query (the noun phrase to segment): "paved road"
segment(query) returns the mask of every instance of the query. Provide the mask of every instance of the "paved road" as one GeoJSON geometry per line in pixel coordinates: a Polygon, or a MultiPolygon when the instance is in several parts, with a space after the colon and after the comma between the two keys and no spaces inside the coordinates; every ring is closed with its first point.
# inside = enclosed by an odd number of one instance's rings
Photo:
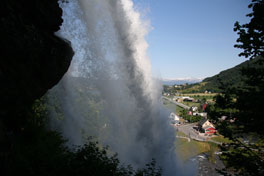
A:
{"type": "Polygon", "coordinates": [[[186,134],[186,136],[187,134],[189,138],[200,141],[208,141],[209,139],[208,137],[200,136],[196,130],[192,128],[197,125],[194,123],[190,123],[192,124],[182,125],[177,127],[178,130],[186,134]]]}
{"type": "Polygon", "coordinates": [[[177,102],[173,100],[163,96],[163,98],[174,104],[175,104],[185,109],[188,109],[189,111],[190,107],[181,103],[177,102]]]}
{"type": "Polygon", "coordinates": [[[181,125],[176,127],[177,130],[182,132],[186,134],[190,139],[193,139],[199,141],[206,141],[210,142],[208,141],[221,145],[223,144],[220,142],[214,141],[209,138],[211,137],[206,136],[202,136],[198,134],[198,133],[193,127],[197,125],[194,123],[190,123],[192,124],[181,125]]]}

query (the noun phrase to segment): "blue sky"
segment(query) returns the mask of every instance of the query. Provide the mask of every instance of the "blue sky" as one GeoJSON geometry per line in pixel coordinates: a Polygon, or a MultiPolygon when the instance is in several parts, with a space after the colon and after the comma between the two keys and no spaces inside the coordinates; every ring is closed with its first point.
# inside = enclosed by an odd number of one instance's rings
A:
{"type": "Polygon", "coordinates": [[[147,37],[149,48],[148,52],[151,60],[154,73],[163,78],[181,78],[186,77],[203,78],[217,74],[221,71],[232,67],[246,60],[244,57],[238,57],[238,53],[242,50],[233,47],[238,36],[232,29],[236,20],[244,24],[250,20],[245,15],[251,11],[247,7],[251,0],[134,0],[135,4],[151,22],[152,29],[147,37]]]}

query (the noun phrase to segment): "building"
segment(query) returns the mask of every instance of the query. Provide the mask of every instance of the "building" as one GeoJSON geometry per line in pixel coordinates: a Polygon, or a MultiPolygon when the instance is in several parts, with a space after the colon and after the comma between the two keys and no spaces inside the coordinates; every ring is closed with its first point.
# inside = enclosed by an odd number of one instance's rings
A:
{"type": "Polygon", "coordinates": [[[205,119],[203,119],[198,123],[198,127],[205,128],[203,127],[209,126],[215,128],[213,124],[207,119],[203,118],[205,119]]]}
{"type": "Polygon", "coordinates": [[[205,112],[202,112],[200,113],[197,114],[203,117],[206,118],[207,118],[207,113],[205,112]]]}
{"type": "Polygon", "coordinates": [[[193,115],[196,116],[200,116],[206,118],[207,118],[207,113],[205,112],[200,112],[202,113],[196,112],[194,112],[193,115]]]}
{"type": "Polygon", "coordinates": [[[207,125],[204,129],[204,133],[208,135],[212,135],[216,133],[217,132],[215,128],[208,126],[207,125]]]}
{"type": "Polygon", "coordinates": [[[215,134],[217,132],[214,125],[207,119],[202,119],[198,124],[198,130],[203,133],[210,135],[215,134]]]}
{"type": "Polygon", "coordinates": [[[227,118],[227,116],[220,116],[222,117],[218,119],[221,121],[225,121],[227,118]]]}
{"type": "Polygon", "coordinates": [[[183,99],[183,101],[188,102],[194,102],[194,98],[186,97],[182,97],[183,99]]]}
{"type": "Polygon", "coordinates": [[[191,111],[196,112],[194,111],[198,111],[198,107],[194,106],[192,106],[191,109],[191,111]]]}

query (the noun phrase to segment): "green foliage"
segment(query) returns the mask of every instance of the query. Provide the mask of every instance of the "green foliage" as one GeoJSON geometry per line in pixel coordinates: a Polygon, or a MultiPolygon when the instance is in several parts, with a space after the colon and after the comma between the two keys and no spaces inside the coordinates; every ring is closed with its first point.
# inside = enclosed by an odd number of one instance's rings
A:
{"type": "Polygon", "coordinates": [[[239,37],[237,42],[242,43],[234,46],[243,49],[243,51],[239,56],[251,57],[253,64],[247,66],[242,69],[242,74],[245,78],[244,82],[244,86],[240,87],[234,91],[237,97],[236,107],[240,112],[239,117],[237,122],[241,125],[243,125],[245,131],[251,131],[259,133],[264,135],[264,130],[261,124],[264,123],[263,115],[264,111],[263,107],[264,89],[264,30],[264,0],[252,0],[252,3],[247,7],[252,8],[253,12],[247,15],[251,18],[250,22],[241,26],[237,21],[233,30],[238,31],[239,37]]]}
{"type": "MultiPolygon", "coordinates": [[[[214,153],[219,150],[217,145],[211,142],[202,142],[190,139],[192,140],[188,141],[189,140],[185,139],[178,138],[175,143],[175,149],[176,151],[183,160],[186,161],[191,158],[203,153],[209,153],[209,160],[212,161],[214,160],[215,155],[214,153]]],[[[178,133],[177,131],[177,135],[179,135],[178,133]]]]}
{"type": "Polygon", "coordinates": [[[219,135],[215,137],[212,137],[211,140],[214,141],[222,143],[229,143],[233,142],[233,141],[229,139],[224,137],[225,136],[219,135]]]}
{"type": "Polygon", "coordinates": [[[239,87],[244,87],[245,85],[245,70],[250,67],[252,69],[260,67],[258,63],[260,59],[261,61],[261,57],[256,57],[256,58],[252,60],[246,61],[232,68],[225,70],[214,76],[206,78],[200,83],[198,83],[182,86],[181,88],[177,88],[180,90],[176,90],[176,88],[169,88],[163,90],[171,90],[168,92],[173,93],[177,91],[181,93],[202,93],[206,91],[209,91],[213,93],[222,93],[225,88],[227,87],[231,89],[236,89],[239,87]]]}
{"type": "Polygon", "coordinates": [[[187,110],[185,109],[181,111],[180,116],[184,118],[182,119],[188,120],[188,122],[193,123],[200,121],[200,120],[204,118],[198,115],[196,115],[192,116],[194,115],[189,115],[187,110]]]}
{"type": "Polygon", "coordinates": [[[133,176],[131,175],[140,176],[161,176],[161,169],[156,168],[156,163],[154,159],[150,164],[146,164],[146,168],[137,170],[136,171],[130,166],[126,166],[120,165],[120,161],[118,159],[116,154],[110,157],[107,154],[107,148],[99,149],[97,142],[90,142],[83,146],[78,148],[76,152],[68,152],[69,156],[66,168],[68,175],[100,175],[104,176],[104,175],[127,176],[133,176]]]}
{"type": "Polygon", "coordinates": [[[235,122],[231,123],[227,120],[231,119],[231,111],[226,121],[218,122],[218,131],[233,140],[233,142],[222,147],[223,155],[222,153],[221,158],[225,163],[228,169],[233,171],[237,175],[264,175],[264,147],[263,143],[254,141],[250,142],[244,139],[245,133],[247,137],[249,132],[256,132],[254,136],[258,136],[258,138],[263,139],[264,132],[263,125],[264,121],[263,117],[264,111],[263,105],[264,95],[264,60],[263,56],[264,44],[263,40],[264,36],[264,0],[252,0],[252,3],[248,6],[253,8],[253,12],[247,16],[252,17],[250,22],[241,26],[237,21],[234,30],[238,32],[239,37],[237,42],[241,43],[234,46],[244,50],[239,56],[251,57],[249,58],[253,60],[247,61],[248,64],[241,68],[240,74],[243,76],[242,82],[239,86],[231,88],[231,86],[223,85],[223,94],[217,98],[214,107],[210,107],[209,113],[211,116],[219,114],[223,111],[227,111],[231,109],[235,109],[235,115],[236,119],[235,122]]]}
{"type": "Polygon", "coordinates": [[[241,124],[246,124],[245,126],[245,130],[248,131],[252,131],[264,135],[264,130],[261,124],[263,124],[264,122],[263,116],[264,112],[263,104],[264,96],[264,58],[260,57],[260,59],[256,60],[256,66],[254,67],[250,66],[246,68],[243,70],[243,74],[246,78],[245,80],[245,84],[246,86],[236,90],[237,100],[236,106],[239,110],[240,112],[238,122],[241,124]]]}
{"type": "Polygon", "coordinates": [[[219,94],[215,99],[216,103],[213,105],[209,105],[206,110],[208,113],[210,118],[217,120],[222,116],[227,116],[229,120],[235,118],[236,120],[233,126],[242,127],[244,131],[250,132],[257,132],[264,135],[264,131],[261,125],[264,123],[263,118],[264,111],[263,107],[264,93],[264,60],[261,56],[251,61],[251,64],[241,70],[241,74],[244,76],[243,83],[240,87],[235,87],[226,85],[223,89],[222,94],[219,94]]]}
{"type": "Polygon", "coordinates": [[[238,140],[234,140],[232,143],[228,144],[222,146],[221,149],[223,153],[220,157],[227,167],[235,173],[235,175],[255,176],[262,175],[264,174],[264,163],[259,154],[259,150],[263,150],[263,145],[262,148],[261,148],[254,144],[252,144],[248,145],[244,144],[238,140]]]}
{"type": "Polygon", "coordinates": [[[3,140],[1,137],[1,145],[0,156],[0,163],[1,175],[17,175],[42,176],[51,175],[49,176],[61,175],[70,176],[75,175],[79,176],[83,175],[106,176],[161,176],[161,169],[157,167],[154,159],[142,169],[135,170],[130,166],[125,166],[121,164],[116,155],[110,155],[107,148],[99,147],[98,143],[91,140],[88,140],[86,144],[82,146],[74,146],[70,147],[66,146],[66,141],[58,132],[47,130],[46,126],[47,124],[47,113],[48,106],[45,102],[45,98],[35,101],[30,112],[25,113],[27,121],[23,127],[18,132],[11,134],[3,140]],[[7,146],[6,150],[2,150],[3,146],[7,146]]]}
{"type": "Polygon", "coordinates": [[[239,44],[234,45],[234,47],[239,48],[244,50],[240,53],[239,56],[245,56],[246,58],[250,57],[251,60],[257,56],[264,56],[264,36],[263,38],[264,30],[264,19],[263,21],[264,14],[263,16],[264,8],[264,1],[262,0],[252,0],[252,3],[247,7],[252,8],[253,12],[247,15],[248,17],[252,17],[249,23],[247,24],[240,25],[237,21],[234,26],[234,30],[239,36],[240,37],[236,40],[239,44]]]}
{"type": "Polygon", "coordinates": [[[229,117],[227,118],[230,119],[235,118],[239,110],[235,108],[235,104],[236,100],[235,99],[235,95],[227,92],[229,89],[224,93],[222,94],[218,94],[215,98],[214,96],[215,103],[213,104],[208,104],[206,108],[206,113],[207,111],[208,117],[212,120],[217,121],[223,116],[229,117]]]}
{"type": "Polygon", "coordinates": [[[204,79],[203,82],[207,82],[206,83],[204,87],[208,90],[210,90],[213,92],[217,92],[222,93],[224,88],[228,85],[231,89],[234,88],[241,86],[243,83],[243,77],[241,73],[241,69],[253,63],[249,61],[246,61],[232,68],[225,70],[214,76],[204,79]]]}

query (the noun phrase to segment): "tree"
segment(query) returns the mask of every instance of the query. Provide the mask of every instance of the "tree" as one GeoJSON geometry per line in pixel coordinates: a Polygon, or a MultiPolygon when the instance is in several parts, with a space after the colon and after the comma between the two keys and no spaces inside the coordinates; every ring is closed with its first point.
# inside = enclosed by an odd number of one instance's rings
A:
{"type": "Polygon", "coordinates": [[[240,37],[236,40],[239,44],[234,45],[234,47],[239,48],[245,50],[238,55],[241,56],[245,56],[246,58],[250,57],[251,60],[257,56],[263,56],[264,52],[264,18],[263,14],[264,10],[264,1],[262,0],[252,0],[252,3],[247,7],[252,8],[253,12],[247,15],[248,17],[252,17],[249,23],[247,24],[240,25],[238,21],[235,24],[234,30],[239,36],[240,37]]]}
{"type": "Polygon", "coordinates": [[[93,138],[88,138],[86,144],[79,146],[73,146],[69,147],[66,145],[66,141],[59,132],[53,131],[46,129],[47,122],[47,107],[43,99],[35,101],[30,111],[25,114],[29,120],[25,123],[26,125],[15,135],[11,137],[1,138],[0,143],[0,175],[3,176],[24,175],[31,176],[47,176],[45,175],[53,176],[57,175],[70,176],[83,176],[85,175],[100,176],[161,176],[162,172],[161,168],[157,166],[156,162],[153,158],[144,168],[133,169],[130,165],[127,166],[119,161],[117,154],[113,154],[107,147],[103,147],[97,142],[95,142],[93,138]]]}
{"type": "Polygon", "coordinates": [[[246,58],[255,59],[253,66],[249,66],[242,69],[241,71],[244,78],[244,86],[240,87],[235,90],[235,93],[237,101],[235,105],[240,112],[240,117],[238,121],[246,126],[248,131],[254,131],[259,133],[264,134],[264,131],[260,124],[263,124],[264,120],[262,116],[264,112],[263,104],[264,94],[264,36],[264,0],[252,0],[252,3],[247,7],[252,8],[252,12],[246,16],[251,17],[250,23],[241,25],[237,21],[235,24],[234,30],[238,33],[239,37],[236,41],[241,44],[236,44],[235,47],[245,50],[238,55],[241,56],[245,56],[246,58]]]}
{"type": "Polygon", "coordinates": [[[233,123],[228,123],[227,121],[219,122],[218,131],[220,131],[233,140],[234,142],[221,148],[226,151],[221,156],[228,168],[232,168],[239,175],[264,175],[264,143],[263,139],[264,133],[263,125],[264,121],[263,115],[264,111],[263,103],[264,99],[264,23],[264,0],[252,0],[252,3],[247,7],[252,8],[252,12],[246,16],[251,17],[250,23],[241,25],[237,21],[235,24],[234,31],[238,33],[239,37],[237,40],[238,44],[233,47],[244,49],[238,56],[244,56],[255,62],[250,66],[244,67],[241,71],[244,78],[241,86],[230,89],[230,87],[226,86],[222,94],[216,98],[216,108],[212,108],[212,113],[219,113],[219,107],[221,111],[230,108],[235,108],[237,120],[233,123]],[[253,143],[247,143],[243,142],[244,136],[249,136],[249,132],[253,132],[254,138],[259,139],[253,143]]]}

